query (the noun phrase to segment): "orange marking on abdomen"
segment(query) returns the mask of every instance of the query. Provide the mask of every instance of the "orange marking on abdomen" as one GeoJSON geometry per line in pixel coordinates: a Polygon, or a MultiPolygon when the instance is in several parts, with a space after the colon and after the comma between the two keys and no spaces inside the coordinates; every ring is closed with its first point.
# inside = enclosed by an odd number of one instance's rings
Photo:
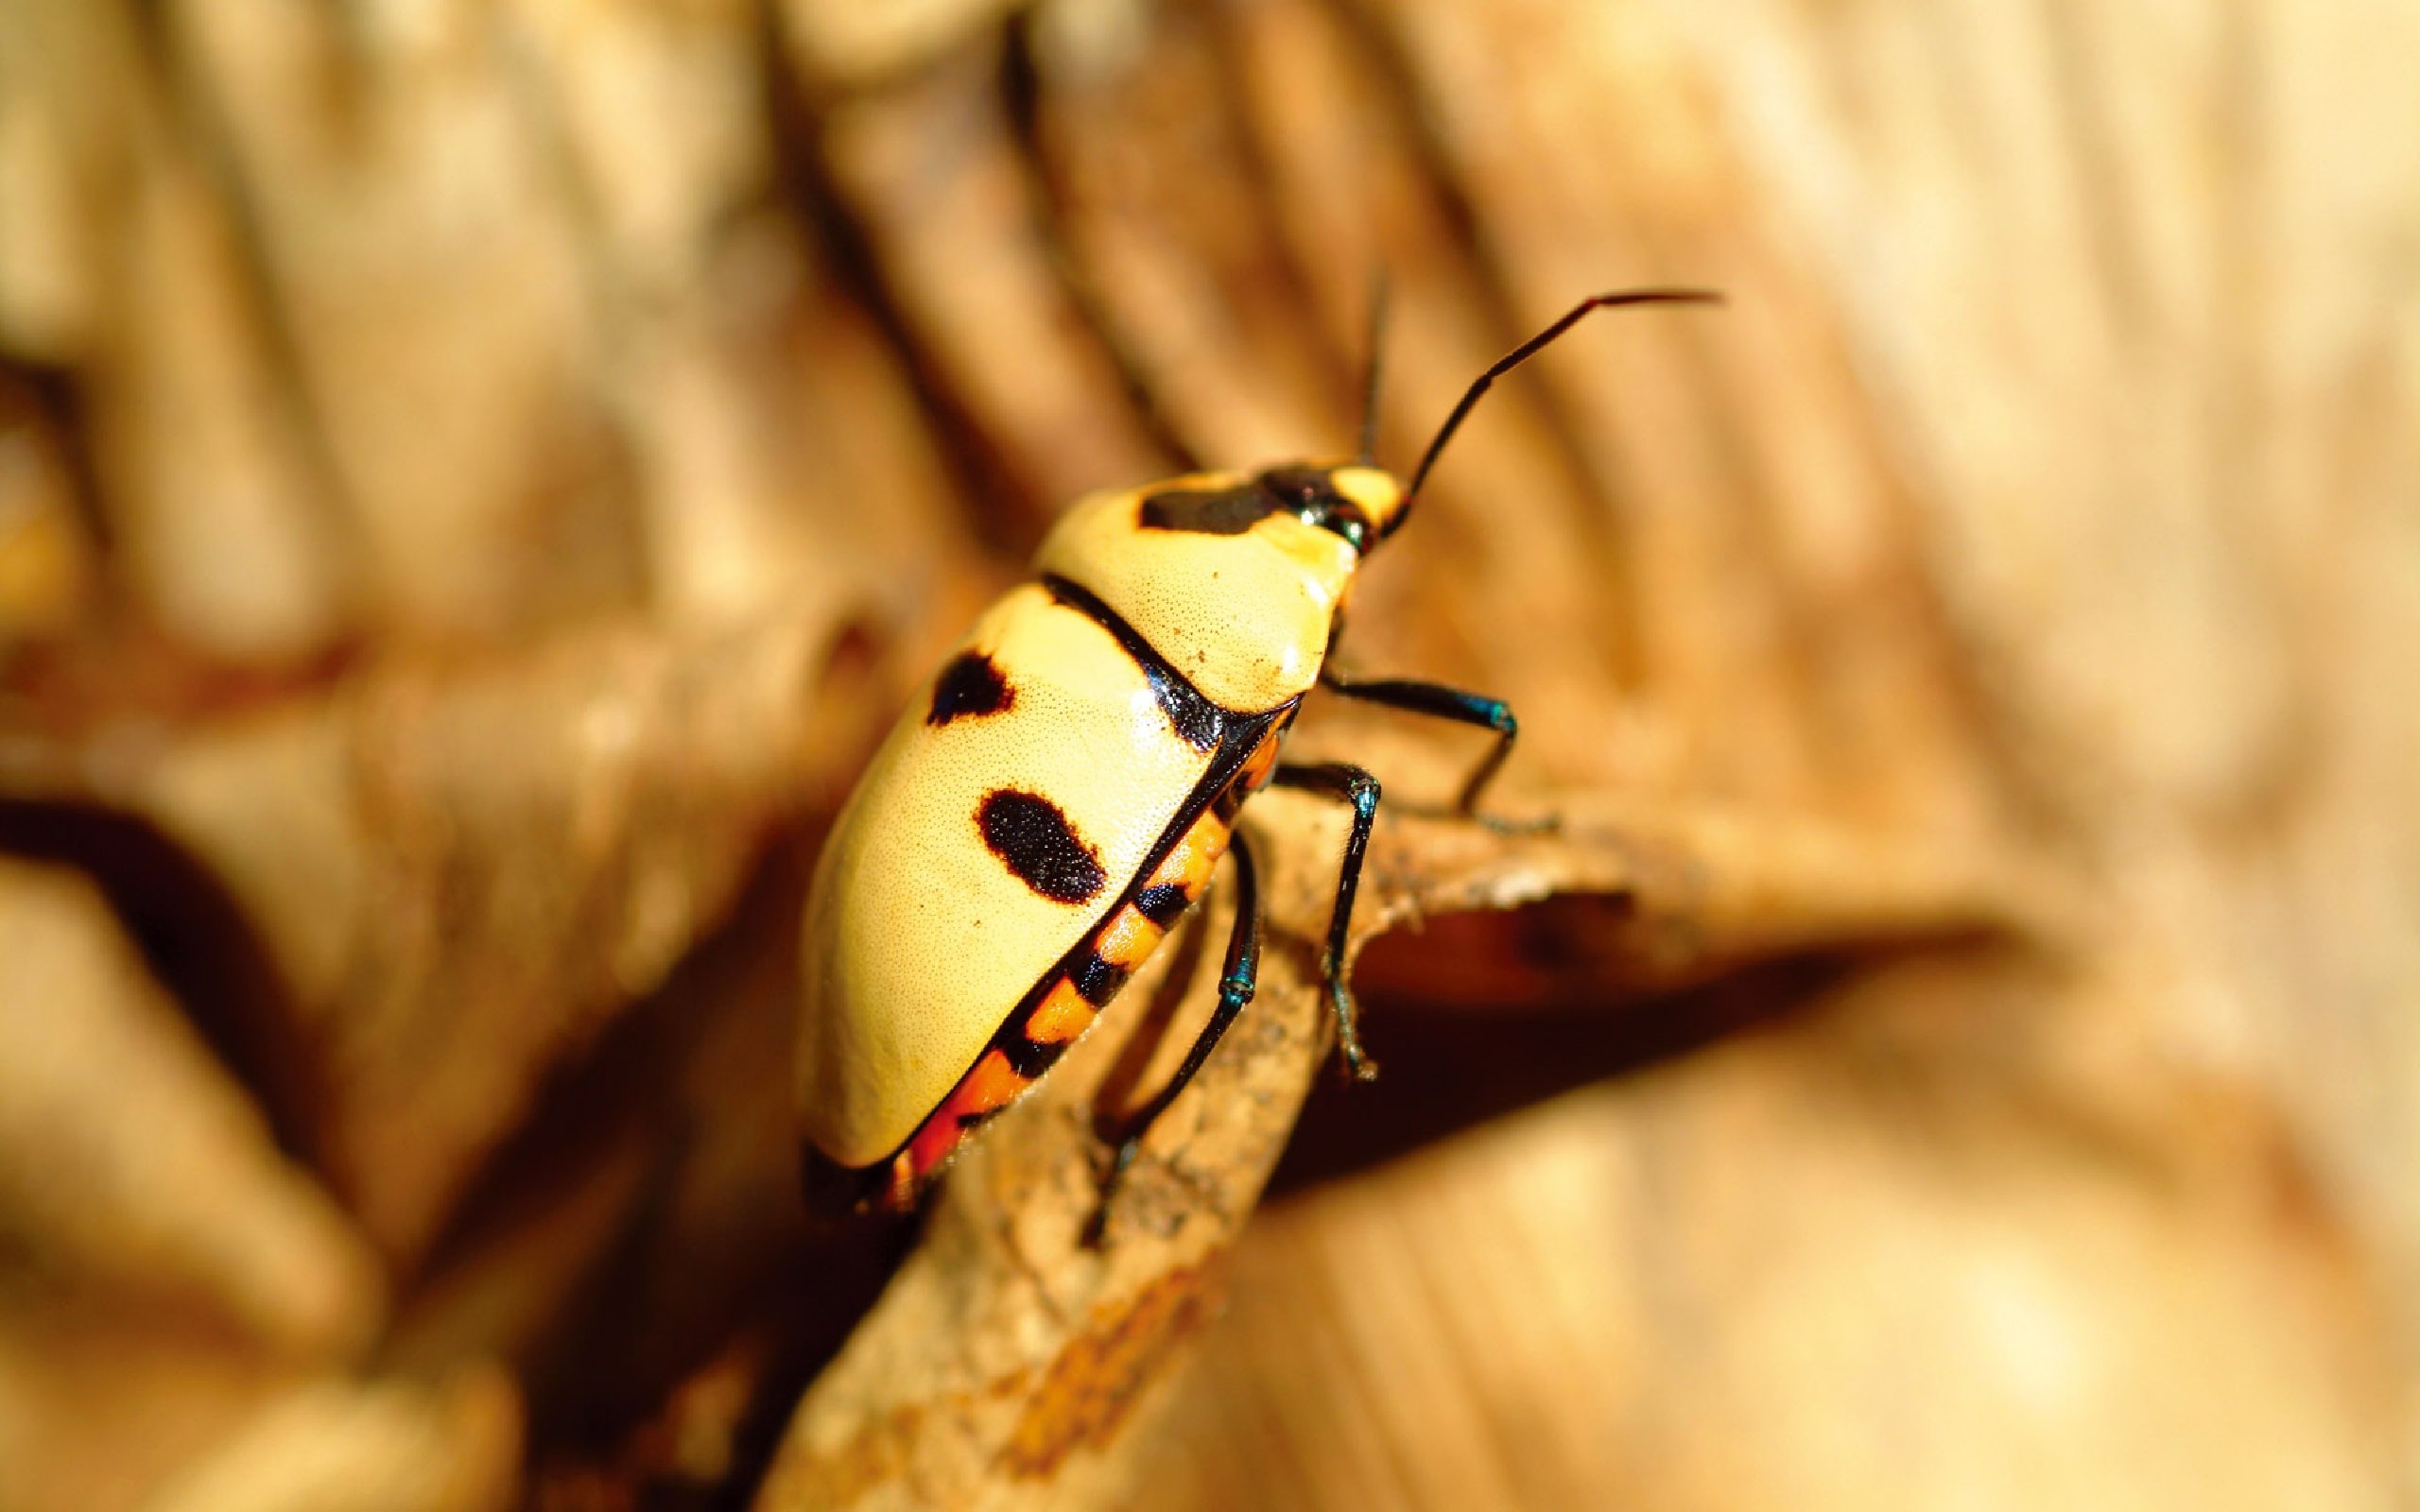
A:
{"type": "Polygon", "coordinates": [[[1112,965],[1131,971],[1140,966],[1160,944],[1164,932],[1130,902],[1120,907],[1099,933],[1093,946],[1095,954],[1112,965]]]}
{"type": "Polygon", "coordinates": [[[1001,1050],[989,1049],[914,1134],[906,1155],[912,1177],[919,1179],[948,1157],[966,1133],[968,1121],[977,1121],[1011,1104],[1033,1084],[1016,1072],[1001,1050]]]}
{"type": "MultiPolygon", "coordinates": [[[[1034,1084],[1017,1072],[1000,1049],[987,1051],[918,1128],[894,1162],[895,1183],[918,1184],[949,1159],[971,1130],[970,1123],[1009,1106],[1034,1084]]],[[[1231,838],[1230,826],[1214,813],[1205,811],[1184,833],[1163,860],[1134,889],[1175,885],[1190,902],[1201,898],[1231,838]]],[[[1099,1012],[1063,973],[1028,1013],[1016,1032],[1039,1046],[1070,1043],[1089,1027],[1099,1012]]],[[[1165,939],[1166,931],[1141,912],[1129,897],[1085,943],[1091,954],[1124,971],[1138,968],[1165,939]]],[[[1253,762],[1273,765],[1275,741],[1266,739],[1253,762]],[[1261,763],[1260,750],[1269,752],[1270,763],[1261,763]]]]}
{"type": "Polygon", "coordinates": [[[1023,1032],[1028,1039],[1038,1044],[1055,1044],[1072,1041],[1091,1023],[1098,1011],[1080,994],[1070,980],[1062,976],[1028,1016],[1023,1032]]]}
{"type": "Polygon", "coordinates": [[[1217,861],[1227,847],[1230,833],[1227,823],[1206,810],[1178,841],[1142,885],[1147,886],[1176,885],[1190,899],[1197,901],[1204,894],[1217,861]]]}
{"type": "Polygon", "coordinates": [[[1284,731],[1282,724],[1271,729],[1262,739],[1243,764],[1236,780],[1236,788],[1242,793],[1255,792],[1265,785],[1276,766],[1284,731]]]}
{"type": "Polygon", "coordinates": [[[980,1116],[1004,1107],[1030,1086],[1032,1081],[1017,1074],[1000,1050],[990,1050],[965,1076],[950,1101],[951,1108],[960,1117],[980,1116]]]}
{"type": "Polygon", "coordinates": [[[946,1104],[921,1125],[901,1159],[908,1164],[910,1181],[920,1181],[949,1156],[962,1138],[965,1130],[954,1116],[945,1116],[949,1110],[946,1104]]]}

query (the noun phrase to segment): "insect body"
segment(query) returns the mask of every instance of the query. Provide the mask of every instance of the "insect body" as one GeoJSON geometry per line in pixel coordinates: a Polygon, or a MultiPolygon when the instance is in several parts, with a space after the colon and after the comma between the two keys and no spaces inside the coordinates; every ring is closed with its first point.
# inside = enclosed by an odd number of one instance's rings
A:
{"type": "Polygon", "coordinates": [[[1122,1171],[1150,1122],[1180,1092],[1253,991],[1259,952],[1254,863],[1234,818],[1244,799],[1270,782],[1324,792],[1353,806],[1324,960],[1341,1054],[1357,1077],[1371,1075],[1342,979],[1342,949],[1380,787],[1368,772],[1344,765],[1280,765],[1277,753],[1304,696],[1312,687],[1493,730],[1497,739],[1461,795],[1467,813],[1508,751],[1518,727],[1502,702],[1421,682],[1344,679],[1326,662],[1360,559],[1401,524],[1442,446],[1490,383],[1598,306],[1706,298],[1657,289],[1589,300],[1481,375],[1441,428],[1407,488],[1367,461],[1203,475],[1088,498],[1067,513],[1037,553],[1035,580],[1011,591],[983,615],[885,742],[838,820],[814,880],[806,913],[798,1081],[811,1189],[822,1198],[907,1206],[977,1126],[1019,1097],[1087,1027],[1209,884],[1221,856],[1233,853],[1237,902],[1219,1005],[1178,1073],[1134,1120],[1116,1158],[1122,1171]]]}

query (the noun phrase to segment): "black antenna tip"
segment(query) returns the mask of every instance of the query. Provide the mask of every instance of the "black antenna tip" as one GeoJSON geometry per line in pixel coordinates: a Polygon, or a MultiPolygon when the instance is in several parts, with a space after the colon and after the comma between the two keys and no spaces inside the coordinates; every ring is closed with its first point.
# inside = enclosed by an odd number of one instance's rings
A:
{"type": "Polygon", "coordinates": [[[1516,368],[1597,309],[1652,304],[1723,304],[1724,297],[1717,291],[1685,286],[1662,286],[1605,292],[1590,296],[1487,369],[1464,393],[1426,449],[1404,493],[1402,503],[1390,524],[1390,530],[1399,526],[1443,448],[1477,402],[1497,378],[1516,368]]]}

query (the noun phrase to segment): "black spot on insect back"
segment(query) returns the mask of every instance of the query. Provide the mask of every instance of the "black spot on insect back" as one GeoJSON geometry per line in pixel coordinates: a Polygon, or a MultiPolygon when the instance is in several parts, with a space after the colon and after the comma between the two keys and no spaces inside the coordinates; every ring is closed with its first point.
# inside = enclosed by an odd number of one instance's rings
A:
{"type": "Polygon", "coordinates": [[[997,666],[983,653],[970,650],[950,661],[936,679],[926,723],[931,726],[943,726],[959,717],[990,715],[1009,709],[1014,701],[1014,691],[997,666]]]}
{"type": "Polygon", "coordinates": [[[1253,481],[1219,490],[1169,489],[1146,497],[1137,517],[1140,525],[1147,529],[1225,536],[1242,535],[1260,520],[1285,507],[1285,503],[1253,481]]]}
{"type": "Polygon", "coordinates": [[[1059,902],[1074,904],[1092,901],[1103,891],[1108,878],[1096,851],[1076,834],[1061,808],[1037,794],[1012,789],[997,789],[984,797],[976,817],[986,845],[1010,870],[1036,893],[1059,902]]]}

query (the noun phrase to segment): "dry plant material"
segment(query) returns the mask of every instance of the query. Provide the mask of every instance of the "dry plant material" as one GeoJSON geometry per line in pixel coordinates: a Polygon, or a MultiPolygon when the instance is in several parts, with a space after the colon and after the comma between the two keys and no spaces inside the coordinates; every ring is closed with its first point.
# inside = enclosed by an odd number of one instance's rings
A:
{"type": "Polygon", "coordinates": [[[1089,490],[1169,472],[1171,460],[1132,416],[1112,355],[1091,336],[1047,250],[1031,237],[1034,198],[998,88],[999,61],[994,49],[979,48],[943,61],[895,90],[836,104],[820,145],[837,186],[881,260],[904,317],[977,429],[1015,512],[1005,545],[1019,552],[1037,541],[1058,505],[1089,490]]]}
{"type": "MultiPolygon", "coordinates": [[[[1122,1064],[1115,1036],[1095,1035],[958,1161],[914,1254],[841,1355],[810,1390],[757,1503],[762,1509],[1057,1504],[1062,1473],[1109,1446],[1175,1351],[1213,1314],[1224,1258],[1277,1158],[1331,1039],[1318,963],[1344,826],[1338,806],[1288,792],[1256,797],[1246,817],[1272,862],[1265,883],[1269,934],[1259,993],[1187,1092],[1159,1124],[1110,1211],[1098,1249],[1083,1241],[1100,1195],[1104,1147],[1091,1111],[1106,1082],[1112,1110],[1164,1076],[1218,994],[1218,952],[1172,944],[1130,986],[1112,1018],[1164,1017],[1153,1065],[1122,1064]]],[[[1422,914],[1511,907],[1568,891],[1619,898],[1640,966],[1679,981],[1789,950],[1854,946],[2017,927],[2028,913],[2027,880],[1845,834],[1685,815],[1630,816],[1584,801],[1557,805],[1559,828],[1510,841],[1468,820],[1383,816],[1374,838],[1353,947],[1422,914]]],[[[1223,917],[1205,910],[1198,937],[1222,938],[1223,917]]]]}
{"type": "Polygon", "coordinates": [[[1230,1263],[1227,1311],[1175,1382],[1158,1419],[1123,1441],[1076,1495],[1094,1504],[1167,1507],[1392,1505],[1899,1508],[2123,1504],[2387,1507],[2376,1472],[2392,1426],[2389,1362],[2350,1235],[2330,1224],[2281,1155],[2278,1126],[2231,1088],[2181,1081],[2147,1055],[2092,1071],[2070,1049],[2078,1019],[2045,1003],[2059,971],[2021,952],[1987,949],[1899,961],[1826,993],[1811,1012],[1632,1078],[1587,1088],[1263,1212],[1230,1263]]]}
{"type": "Polygon", "coordinates": [[[520,1450],[520,1410],[511,1383],[493,1368],[464,1371],[433,1385],[321,1381],[275,1396],[210,1453],[172,1476],[146,1505],[158,1512],[299,1512],[339,1505],[366,1512],[501,1512],[516,1504],[520,1450]]]}
{"type": "Polygon", "coordinates": [[[382,1321],[384,1283],[374,1254],[333,1201],[274,1148],[263,1118],[161,990],[89,882],[62,869],[0,862],[0,1231],[11,1259],[0,1284],[0,1505],[128,1509],[181,1460],[207,1451],[269,1395],[357,1355],[382,1321]]]}
{"type": "Polygon", "coordinates": [[[77,516],[74,491],[59,437],[31,396],[0,377],[0,657],[26,645],[62,639],[88,611],[99,576],[90,534],[77,516]]]}
{"type": "Polygon", "coordinates": [[[0,324],[14,353],[80,379],[71,391],[91,429],[81,438],[103,490],[88,504],[107,521],[118,585],[193,655],[233,662],[290,665],[320,654],[349,628],[354,606],[338,531],[320,497],[306,429],[281,387],[274,339],[246,264],[239,215],[217,192],[205,148],[179,128],[172,83],[162,77],[132,6],[34,1],[11,9],[20,45],[0,47],[0,94],[9,100],[4,137],[16,150],[0,168],[13,199],[0,215],[0,324]]]}
{"type": "Polygon", "coordinates": [[[231,1343],[226,1329],[192,1326],[136,1297],[116,1296],[105,1290],[26,1284],[21,1276],[0,1290],[0,1451],[9,1470],[0,1497],[14,1509],[88,1508],[95,1512],[132,1512],[167,1473],[225,1439],[266,1398],[309,1373],[231,1343]]]}
{"type": "Polygon", "coordinates": [[[94,889],[76,874],[0,861],[0,1229],[34,1274],[149,1297],[149,1306],[200,1312],[289,1355],[328,1357],[358,1350],[381,1321],[383,1285],[375,1258],[334,1203],[275,1150],[264,1121],[150,978],[94,889]]]}
{"type": "Polygon", "coordinates": [[[747,622],[661,632],[634,627],[586,632],[521,658],[453,669],[399,665],[372,670],[320,698],[175,732],[155,749],[95,748],[82,773],[111,802],[148,817],[221,878],[260,936],[287,993],[291,1024],[326,1091],[313,1152],[379,1246],[401,1260],[417,1254],[475,1165],[516,1121],[546,1069],[656,985],[727,906],[777,823],[819,789],[819,762],[854,760],[849,734],[820,745],[813,700],[848,594],[843,579],[795,582],[789,605],[747,622]]]}
{"type": "Polygon", "coordinates": [[[256,278],[290,347],[290,380],[326,458],[325,496],[337,501],[381,621],[410,631],[489,636],[633,601],[638,583],[629,484],[582,375],[596,356],[586,303],[578,197],[531,98],[509,17],[486,10],[350,17],[315,9],[189,0],[164,12],[164,38],[190,71],[180,81],[192,123],[209,133],[247,215],[256,278]]]}
{"type": "Polygon", "coordinates": [[[39,860],[0,869],[0,1216],[23,1263],[0,1277],[0,1503],[48,1506],[611,1504],[1366,1505],[2383,1504],[2413,1456],[2420,1215],[2413,1190],[2420,719],[2405,687],[2420,597],[2413,321],[2414,21],[2371,0],[2230,12],[1689,4],[715,0],[443,8],[25,0],[0,9],[0,830],[39,860]],[[1084,489],[1351,448],[1370,273],[1383,261],[1397,291],[1377,453],[1401,466],[1478,366],[1594,287],[1711,283],[1729,309],[1594,325],[1492,396],[1357,596],[1341,664],[1503,695],[1525,723],[1501,813],[1562,815],[1560,833],[1506,834],[1438,818],[1473,739],[1315,705],[1293,754],[1363,761],[1389,784],[1355,943],[1386,1085],[1319,1107],[1282,1209],[1246,1224],[1325,1054],[1314,969],[1341,817],[1293,794],[1255,799],[1274,923],[1261,996],[1150,1145],[1093,1250],[1098,1120],[1166,1075],[1204,1007],[1222,903],[1170,945],[1098,1036],[967,1155],[883,1299],[845,1336],[885,1258],[802,1233],[783,1086],[798,902],[824,818],[905,686],[1084,489]],[[1340,1138],[1359,1109],[1461,1087],[1546,1037],[1576,1053],[1567,1098],[1475,1127],[1340,1138]],[[1761,1027],[1654,1070],[1580,1086],[1643,1037],[1672,1050],[1698,1016],[1761,1027]],[[256,946],[268,983],[201,979],[256,946]]]}

